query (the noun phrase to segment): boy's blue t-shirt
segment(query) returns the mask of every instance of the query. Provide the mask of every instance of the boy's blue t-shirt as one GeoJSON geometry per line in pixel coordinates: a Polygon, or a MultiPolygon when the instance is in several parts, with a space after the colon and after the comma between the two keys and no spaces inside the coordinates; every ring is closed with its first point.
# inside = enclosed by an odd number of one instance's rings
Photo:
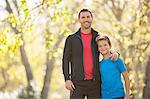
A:
{"type": "Polygon", "coordinates": [[[100,69],[102,82],[102,99],[112,99],[117,97],[121,97],[125,96],[125,94],[123,84],[121,80],[121,73],[125,71],[126,71],[126,67],[121,58],[120,58],[116,61],[114,61],[110,59],[103,59],[103,60],[99,62],[100,69]]]}

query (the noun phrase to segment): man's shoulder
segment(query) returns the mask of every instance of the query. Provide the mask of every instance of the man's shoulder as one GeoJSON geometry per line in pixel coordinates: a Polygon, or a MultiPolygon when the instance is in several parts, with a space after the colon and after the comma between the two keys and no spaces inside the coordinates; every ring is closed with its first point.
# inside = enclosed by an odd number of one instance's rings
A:
{"type": "Polygon", "coordinates": [[[96,38],[99,34],[99,32],[92,28],[92,33],[96,38]]]}
{"type": "Polygon", "coordinates": [[[79,35],[79,30],[77,31],[72,33],[68,35],[68,38],[71,38],[75,36],[75,35],[79,35]]]}
{"type": "Polygon", "coordinates": [[[92,28],[92,30],[94,33],[98,33],[98,31],[92,28]]]}
{"type": "Polygon", "coordinates": [[[68,40],[72,40],[75,35],[75,33],[71,33],[73,34],[69,34],[67,37],[68,40]]]}
{"type": "Polygon", "coordinates": [[[71,34],[67,36],[68,41],[70,39],[71,39],[73,34],[71,34]]]}
{"type": "Polygon", "coordinates": [[[98,30],[97,32],[96,30],[92,28],[92,31],[97,34],[98,34],[98,30]]]}
{"type": "Polygon", "coordinates": [[[74,36],[76,33],[77,32],[73,33],[72,33],[68,35],[69,38],[74,36]]]}

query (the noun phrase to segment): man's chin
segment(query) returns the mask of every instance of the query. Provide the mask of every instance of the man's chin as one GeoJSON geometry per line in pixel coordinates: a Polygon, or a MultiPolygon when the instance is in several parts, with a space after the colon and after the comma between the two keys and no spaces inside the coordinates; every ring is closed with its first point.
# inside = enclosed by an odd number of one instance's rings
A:
{"type": "Polygon", "coordinates": [[[90,29],[92,27],[90,26],[86,27],[84,28],[86,29],[90,29]]]}

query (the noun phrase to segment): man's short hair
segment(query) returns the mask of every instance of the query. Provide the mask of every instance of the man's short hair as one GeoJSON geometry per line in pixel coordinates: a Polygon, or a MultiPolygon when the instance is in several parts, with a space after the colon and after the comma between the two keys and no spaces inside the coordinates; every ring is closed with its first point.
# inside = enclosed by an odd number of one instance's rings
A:
{"type": "Polygon", "coordinates": [[[82,11],[81,9],[78,15],[78,18],[80,18],[81,11],[82,12],[89,12],[93,18],[92,12],[90,10],[86,9],[82,9],[82,11]]]}

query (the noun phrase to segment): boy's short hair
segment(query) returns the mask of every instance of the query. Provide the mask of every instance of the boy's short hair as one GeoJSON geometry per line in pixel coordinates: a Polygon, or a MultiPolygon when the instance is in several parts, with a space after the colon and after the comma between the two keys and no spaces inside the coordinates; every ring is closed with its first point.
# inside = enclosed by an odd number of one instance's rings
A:
{"type": "Polygon", "coordinates": [[[81,9],[78,15],[78,18],[80,18],[81,11],[82,12],[89,12],[93,18],[92,12],[90,10],[86,9],[82,9],[82,11],[81,9]]]}
{"type": "Polygon", "coordinates": [[[96,43],[97,43],[102,40],[106,40],[111,47],[111,42],[108,36],[103,34],[99,35],[96,37],[96,43]]]}

